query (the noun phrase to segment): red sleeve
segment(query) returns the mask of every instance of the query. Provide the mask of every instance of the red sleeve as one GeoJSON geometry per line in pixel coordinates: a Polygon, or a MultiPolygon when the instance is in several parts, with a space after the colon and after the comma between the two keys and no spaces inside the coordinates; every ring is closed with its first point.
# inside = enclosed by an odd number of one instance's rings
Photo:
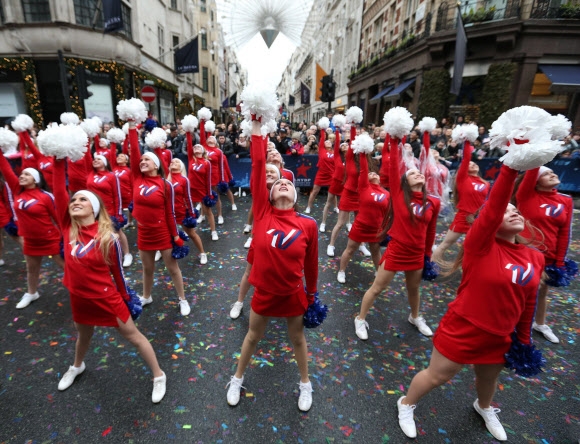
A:
{"type": "Polygon", "coordinates": [[[221,149],[217,148],[215,150],[219,157],[219,163],[218,161],[219,169],[219,174],[220,180],[221,182],[225,181],[225,172],[224,163],[225,157],[221,149]]]}
{"type": "Polygon", "coordinates": [[[388,134],[384,142],[381,154],[381,165],[380,170],[384,175],[388,177],[389,175],[388,171],[387,171],[389,167],[389,163],[385,160],[389,158],[390,154],[389,155],[390,146],[390,138],[388,134]]]}
{"type": "Polygon", "coordinates": [[[234,179],[230,169],[229,164],[229,162],[226,156],[224,155],[222,155],[223,159],[224,171],[225,181],[229,182],[234,179]]]}
{"type": "Polygon", "coordinates": [[[319,166],[321,161],[321,160],[324,156],[326,153],[325,145],[326,135],[326,131],[321,129],[320,134],[320,138],[318,146],[319,166]]]}
{"type": "Polygon", "coordinates": [[[108,154],[109,155],[109,159],[108,159],[110,164],[111,170],[114,170],[114,168],[118,167],[117,160],[117,152],[116,143],[111,143],[111,147],[108,154]]]}
{"type": "MultiPolygon", "coordinates": [[[[456,175],[456,182],[462,182],[466,180],[468,176],[469,165],[473,151],[473,147],[472,147],[470,142],[466,140],[464,144],[463,153],[463,157],[459,168],[456,175]]],[[[502,213],[503,215],[503,210],[502,213]]]]}
{"type": "Polygon", "coordinates": [[[92,171],[92,164],[93,158],[91,152],[90,141],[88,141],[86,147],[87,148],[85,154],[83,158],[83,162],[85,162],[85,171],[87,172],[92,171]]]}
{"type": "Polygon", "coordinates": [[[111,176],[115,179],[112,182],[112,191],[114,206],[117,212],[117,216],[120,218],[119,223],[122,219],[123,212],[122,207],[122,202],[120,182],[116,174],[112,173],[111,172],[111,176]]]}
{"type": "Polygon", "coordinates": [[[41,161],[45,156],[41,153],[40,152],[32,140],[28,132],[26,131],[21,132],[22,136],[22,137],[26,144],[28,148],[33,155],[37,161],[41,161]]]}
{"type": "Polygon", "coordinates": [[[187,153],[190,166],[191,166],[194,159],[193,147],[192,138],[192,134],[188,132],[186,132],[187,149],[187,153]]]}
{"type": "Polygon", "coordinates": [[[205,120],[203,119],[199,119],[200,135],[200,144],[205,147],[207,151],[207,140],[205,130],[205,120]]]}
{"type": "Polygon", "coordinates": [[[535,315],[537,298],[537,288],[533,288],[526,296],[525,307],[516,326],[516,332],[518,340],[522,343],[528,345],[531,343],[531,337],[532,323],[535,315]]]}
{"type": "Polygon", "coordinates": [[[400,155],[399,141],[398,138],[389,138],[390,147],[389,184],[389,190],[391,194],[391,198],[394,199],[396,195],[402,192],[401,189],[401,177],[399,169],[400,155]]]}
{"type": "Polygon", "coordinates": [[[9,163],[4,156],[3,152],[0,149],[0,171],[4,177],[6,183],[14,195],[15,195],[20,191],[20,187],[18,178],[12,169],[9,163]]]}
{"type": "Polygon", "coordinates": [[[537,178],[539,167],[525,172],[524,177],[521,182],[516,193],[516,199],[517,203],[526,201],[528,198],[537,194],[535,188],[537,182],[537,178]]]}
{"type": "Polygon", "coordinates": [[[366,154],[362,153],[359,156],[359,164],[360,168],[359,177],[358,188],[359,194],[366,188],[370,186],[368,175],[368,163],[366,154]]]}
{"type": "Polygon", "coordinates": [[[440,199],[433,198],[429,199],[433,205],[434,209],[432,217],[427,228],[425,244],[425,250],[424,255],[431,259],[432,252],[432,248],[435,240],[437,224],[438,216],[440,208],[440,199]]]}
{"type": "Polygon", "coordinates": [[[112,243],[109,253],[109,268],[112,275],[117,288],[119,292],[124,300],[129,300],[128,290],[122,267],[122,251],[119,240],[115,237],[112,243]]]}
{"type": "Polygon", "coordinates": [[[53,191],[55,199],[57,221],[62,230],[70,224],[70,217],[68,208],[69,196],[66,189],[65,168],[65,160],[61,160],[55,159],[53,175],[53,191]]]}
{"type": "Polygon", "coordinates": [[[166,222],[169,229],[173,237],[177,237],[178,233],[174,210],[174,190],[170,183],[167,180],[163,179],[162,180],[165,186],[165,210],[166,222]]]}
{"type": "Polygon", "coordinates": [[[192,199],[190,189],[191,191],[191,186],[190,182],[188,178],[182,175],[185,188],[185,194],[186,192],[185,201],[186,207],[187,207],[191,216],[193,217],[194,213],[194,207],[192,199]]]}
{"type": "Polygon", "coordinates": [[[123,143],[122,152],[123,154],[128,155],[129,153],[129,139],[130,138],[126,137],[123,143]]]}
{"type": "Polygon", "coordinates": [[[558,232],[556,248],[556,256],[557,260],[556,265],[559,267],[565,266],[564,265],[565,258],[568,251],[571,235],[573,214],[574,210],[572,198],[567,199],[566,208],[567,219],[566,222],[558,232]]]}
{"type": "Polygon", "coordinates": [[[308,304],[314,303],[314,294],[317,290],[318,272],[319,268],[318,257],[318,232],[316,223],[312,223],[310,226],[310,232],[309,234],[310,240],[307,244],[304,267],[304,275],[306,285],[308,304]]]}
{"type": "Polygon", "coordinates": [[[252,154],[251,158],[252,162],[250,186],[253,196],[253,205],[254,217],[257,219],[262,218],[269,204],[269,197],[266,182],[265,172],[266,154],[267,146],[262,137],[261,134],[254,134],[254,131],[251,136],[252,142],[252,154]]]}
{"type": "Polygon", "coordinates": [[[141,156],[139,146],[139,137],[136,129],[129,127],[130,148],[131,152],[130,159],[131,174],[134,180],[140,178],[141,174],[139,166],[141,156]]]}

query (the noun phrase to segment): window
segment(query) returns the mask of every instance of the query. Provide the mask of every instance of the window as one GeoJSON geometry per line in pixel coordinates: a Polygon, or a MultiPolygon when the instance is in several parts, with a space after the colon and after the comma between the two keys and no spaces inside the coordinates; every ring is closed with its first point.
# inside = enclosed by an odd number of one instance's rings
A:
{"type": "Polygon", "coordinates": [[[202,27],[201,34],[201,49],[203,50],[207,50],[208,48],[207,36],[207,32],[204,27],[203,29],[202,27]]]}
{"type": "Polygon", "coordinates": [[[216,97],[216,80],[215,75],[212,75],[212,93],[213,97],[216,97]]]}
{"type": "Polygon", "coordinates": [[[178,9],[177,0],[171,0],[170,4],[170,8],[176,10],[178,9]]]}
{"type": "Polygon", "coordinates": [[[162,26],[158,25],[158,41],[159,59],[162,63],[164,60],[164,54],[163,56],[164,50],[164,30],[162,26]]]}
{"type": "Polygon", "coordinates": [[[174,36],[176,35],[172,36],[172,48],[175,49],[179,46],[179,36],[174,36]]]}
{"type": "Polygon", "coordinates": [[[132,39],[131,15],[131,8],[125,4],[123,2],[121,6],[122,10],[122,17],[124,26],[123,30],[119,31],[120,33],[125,35],[127,38],[132,39]]]}
{"type": "Polygon", "coordinates": [[[50,22],[51,18],[49,0],[22,0],[22,8],[24,13],[25,23],[36,22],[50,22]]]}
{"type": "Polygon", "coordinates": [[[201,12],[206,13],[207,9],[206,0],[200,0],[200,8],[201,12]]]}
{"type": "Polygon", "coordinates": [[[206,67],[202,67],[202,89],[204,92],[208,92],[209,88],[208,85],[209,81],[209,77],[208,68],[206,67]]]}
{"type": "Polygon", "coordinates": [[[5,20],[3,8],[2,4],[0,2],[0,25],[3,24],[4,24],[5,20]]]}
{"type": "MultiPolygon", "coordinates": [[[[99,29],[103,29],[103,21],[104,15],[101,7],[95,21],[95,12],[97,11],[96,7],[98,2],[82,0],[74,0],[75,20],[77,25],[86,26],[93,28],[93,20],[94,22],[94,28],[99,29]]],[[[124,29],[117,31],[130,39],[132,38],[131,17],[131,9],[125,2],[121,2],[121,8],[123,24],[124,29]]]]}

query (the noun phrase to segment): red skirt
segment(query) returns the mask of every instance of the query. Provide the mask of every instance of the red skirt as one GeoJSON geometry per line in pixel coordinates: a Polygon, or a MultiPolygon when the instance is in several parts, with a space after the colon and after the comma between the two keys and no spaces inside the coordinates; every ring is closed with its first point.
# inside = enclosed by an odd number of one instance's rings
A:
{"type": "Polygon", "coordinates": [[[341,196],[342,193],[344,189],[344,185],[341,180],[335,179],[333,178],[329,189],[328,192],[336,196],[341,196]]]}
{"type": "Polygon", "coordinates": [[[251,307],[253,311],[262,316],[273,317],[290,317],[301,316],[306,312],[308,305],[306,296],[303,287],[294,294],[281,296],[265,292],[255,287],[251,303],[251,307]]]}
{"type": "Polygon", "coordinates": [[[31,256],[49,256],[56,255],[60,254],[61,250],[60,238],[56,239],[34,238],[32,239],[25,237],[23,239],[23,251],[24,255],[31,256]]]}
{"type": "Polygon", "coordinates": [[[394,239],[391,239],[386,250],[381,259],[380,264],[384,264],[384,269],[391,271],[410,271],[422,269],[424,265],[424,248],[412,247],[403,244],[394,239]]]}
{"type": "Polygon", "coordinates": [[[458,210],[449,228],[452,231],[456,233],[467,233],[471,227],[472,224],[467,221],[467,216],[472,215],[473,214],[462,210],[458,210]]]}
{"type": "Polygon", "coordinates": [[[91,298],[77,297],[71,293],[70,297],[73,319],[76,323],[88,325],[118,327],[117,317],[125,324],[130,316],[129,311],[120,294],[118,293],[105,297],[91,298]]]}
{"type": "Polygon", "coordinates": [[[331,185],[333,181],[332,175],[332,171],[328,171],[325,175],[324,171],[321,175],[319,170],[315,177],[314,184],[320,186],[331,186],[331,185]]]}
{"type": "Polygon", "coordinates": [[[378,235],[380,231],[380,228],[376,226],[371,226],[360,223],[358,219],[355,219],[354,223],[348,236],[350,240],[351,239],[356,242],[363,243],[363,242],[376,243],[380,242],[378,235]]]}
{"type": "Polygon", "coordinates": [[[172,236],[168,228],[164,225],[158,228],[144,227],[138,223],[137,226],[138,229],[137,234],[137,245],[139,250],[146,251],[153,251],[169,249],[173,247],[172,241],[172,236]]]}
{"type": "Polygon", "coordinates": [[[342,192],[340,201],[339,202],[339,210],[348,212],[353,211],[358,211],[359,207],[359,198],[358,193],[352,191],[348,189],[344,188],[343,192],[342,192]]]}
{"type": "Polygon", "coordinates": [[[495,335],[485,331],[475,326],[466,319],[449,309],[442,318],[433,338],[434,347],[444,356],[454,362],[462,364],[505,364],[505,354],[509,351],[512,341],[510,335],[504,336],[495,335]]]}

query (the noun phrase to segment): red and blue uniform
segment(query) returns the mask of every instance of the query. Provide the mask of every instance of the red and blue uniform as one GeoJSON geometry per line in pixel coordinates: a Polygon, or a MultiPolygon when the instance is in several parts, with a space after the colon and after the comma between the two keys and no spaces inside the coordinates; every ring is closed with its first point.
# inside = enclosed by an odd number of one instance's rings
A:
{"type": "Polygon", "coordinates": [[[359,172],[355,160],[355,155],[350,145],[354,140],[356,132],[354,125],[351,128],[351,135],[349,147],[346,154],[346,160],[345,164],[346,174],[346,180],[344,183],[344,189],[339,202],[339,210],[348,212],[353,211],[358,211],[359,207],[358,184],[359,172]]]}
{"type": "Polygon", "coordinates": [[[318,169],[315,177],[314,184],[320,186],[330,186],[332,183],[334,168],[334,153],[326,150],[325,145],[325,141],[326,131],[322,130],[318,150],[318,154],[319,156],[317,165],[318,169]]]}
{"type": "Polygon", "coordinates": [[[92,169],[92,163],[93,159],[90,150],[89,142],[87,142],[87,148],[84,157],[74,162],[67,158],[67,167],[68,187],[69,191],[73,194],[78,191],[86,188],[87,178],[92,169]]]}
{"type": "Polygon", "coordinates": [[[193,216],[193,203],[190,192],[191,186],[188,178],[183,176],[179,173],[171,173],[171,177],[170,182],[173,188],[174,194],[174,209],[176,221],[180,224],[186,216],[186,211],[188,211],[190,216],[193,216]]]}
{"type": "Polygon", "coordinates": [[[328,192],[336,196],[341,196],[344,188],[344,183],[345,166],[342,160],[340,150],[340,132],[337,130],[335,134],[336,136],[334,146],[334,153],[333,157],[334,167],[333,171],[332,182],[328,192]]]}
{"type": "MultiPolygon", "coordinates": [[[[188,171],[188,177],[190,184],[190,191],[192,202],[202,202],[204,197],[211,195],[211,189],[212,167],[209,160],[202,158],[198,158],[194,156],[191,144],[188,143],[188,158],[189,162],[188,171]]],[[[191,135],[187,132],[186,136],[191,139],[191,135]]]]}
{"type": "Polygon", "coordinates": [[[122,207],[121,192],[119,182],[115,174],[107,170],[101,171],[92,170],[86,180],[86,189],[98,195],[104,203],[108,216],[119,218],[122,214],[122,207]]]}

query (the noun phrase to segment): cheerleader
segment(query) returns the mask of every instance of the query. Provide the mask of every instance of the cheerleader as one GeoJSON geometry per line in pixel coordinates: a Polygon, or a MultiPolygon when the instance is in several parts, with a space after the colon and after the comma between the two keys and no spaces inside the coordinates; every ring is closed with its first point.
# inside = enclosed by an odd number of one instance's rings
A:
{"type": "Polygon", "coordinates": [[[166,376],[159,366],[154,350],[148,340],[136,327],[124,301],[130,298],[121,266],[121,253],[119,243],[104,203],[97,195],[87,190],[77,191],[69,201],[65,183],[64,160],[56,160],[54,182],[57,207],[57,213],[64,237],[65,271],[63,283],[69,291],[73,318],[78,334],[76,343],[74,363],[62,377],[57,387],[61,391],[66,390],[85,369],[84,358],[89,348],[95,326],[109,326],[117,328],[120,334],[135,346],[153,374],[152,402],[157,403],[164,397],[166,389],[166,376]]]}
{"type": "MultiPolygon", "coordinates": [[[[23,242],[22,237],[18,236],[17,225],[16,226],[17,219],[13,208],[14,200],[12,192],[5,182],[3,175],[0,172],[0,227],[4,227],[4,229],[9,236],[22,247],[23,242]]],[[[3,237],[0,233],[0,266],[4,266],[5,262],[2,258],[4,247],[4,242],[3,237]]]]}
{"type": "Polygon", "coordinates": [[[210,226],[212,242],[220,239],[216,229],[215,219],[211,210],[207,205],[209,202],[204,198],[212,196],[211,178],[212,176],[212,167],[204,147],[200,144],[197,144],[192,147],[191,135],[188,131],[186,134],[188,145],[188,157],[189,161],[188,176],[190,184],[190,188],[191,198],[194,203],[202,203],[201,208],[202,214],[198,220],[199,224],[203,218],[206,218],[210,226]]]}
{"type": "Polygon", "coordinates": [[[31,168],[38,170],[42,175],[44,181],[44,185],[50,190],[52,186],[52,177],[53,173],[54,159],[50,156],[46,156],[41,153],[36,146],[28,136],[28,143],[27,144],[29,151],[33,156],[37,166],[31,168]]]}
{"type": "Polygon", "coordinates": [[[432,336],[432,331],[427,325],[423,317],[419,315],[420,301],[419,285],[421,280],[425,257],[430,258],[436,231],[436,225],[440,204],[439,199],[426,194],[425,177],[418,169],[408,169],[399,181],[395,179],[399,176],[400,149],[396,138],[390,138],[390,181],[391,207],[387,216],[386,228],[391,238],[388,246],[380,262],[383,266],[379,267],[377,275],[371,288],[365,293],[359,314],[354,321],[357,336],[363,340],[368,339],[368,324],[365,319],[376,298],[389,286],[397,271],[404,271],[408,299],[411,310],[408,320],[425,336],[432,336]]]}
{"type": "Polygon", "coordinates": [[[249,329],[243,343],[237,369],[230,381],[227,396],[228,405],[236,406],[239,402],[245,371],[259,341],[263,336],[270,317],[286,317],[289,336],[292,343],[300,374],[300,394],[298,406],[301,411],[308,411],[312,403],[312,386],[309,379],[308,368],[308,352],[304,331],[303,316],[309,304],[314,303],[314,296],[317,290],[318,266],[318,237],[316,223],[313,219],[296,213],[294,207],[297,196],[296,189],[288,179],[280,179],[274,183],[269,194],[266,187],[265,162],[265,150],[260,129],[260,123],[256,120],[252,121],[252,167],[251,184],[255,216],[254,237],[253,248],[255,252],[254,264],[252,268],[249,281],[255,288],[250,316],[249,329]],[[306,291],[304,287],[303,275],[306,282],[306,291]]]}
{"type": "Polygon", "coordinates": [[[344,187],[343,180],[345,173],[345,156],[348,149],[348,143],[340,143],[341,138],[339,129],[337,127],[334,143],[334,154],[333,159],[334,163],[334,167],[331,186],[329,187],[326,204],[323,210],[323,215],[319,230],[321,232],[325,232],[327,216],[331,205],[334,204],[334,211],[339,211],[337,207],[337,200],[342,194],[344,187]]]}
{"type": "MultiPolygon", "coordinates": [[[[129,165],[130,161],[127,153],[120,153],[113,158],[111,155],[111,163],[113,172],[119,181],[121,196],[122,208],[127,209],[132,201],[133,187],[131,171],[129,165]]],[[[130,212],[128,214],[128,226],[132,226],[132,216],[130,212]]]]}
{"type": "Polygon", "coordinates": [[[362,153],[359,157],[360,170],[358,188],[360,203],[360,208],[352,228],[349,233],[347,246],[341,256],[339,271],[337,277],[338,282],[344,284],[346,280],[345,272],[347,267],[355,252],[360,246],[362,242],[368,242],[375,269],[379,267],[380,254],[379,235],[381,228],[380,224],[385,218],[389,204],[390,198],[389,192],[380,185],[380,176],[375,172],[369,172],[368,163],[368,157],[362,153]]]}
{"type": "Polygon", "coordinates": [[[507,435],[497,416],[499,409],[491,406],[499,375],[506,362],[506,354],[510,348],[514,331],[520,343],[529,344],[538,288],[545,261],[541,253],[524,245],[520,234],[524,228],[524,219],[513,205],[509,204],[517,171],[503,165],[487,201],[466,236],[463,248],[456,260],[455,269],[461,264],[463,271],[461,282],[455,300],[449,304],[448,310],[441,320],[433,340],[433,349],[429,366],[414,377],[405,396],[397,401],[399,424],[406,436],[413,438],[417,435],[413,413],[417,402],[435,388],[452,379],[467,364],[474,364],[477,398],[473,404],[474,409],[484,420],[488,430],[498,441],[506,441],[507,435]]]}
{"type": "Polygon", "coordinates": [[[186,176],[186,171],[185,166],[180,159],[174,157],[169,166],[168,182],[172,185],[174,192],[174,208],[176,221],[181,223],[184,230],[188,235],[196,247],[200,252],[200,264],[203,265],[207,264],[207,255],[204,250],[203,243],[193,227],[187,227],[182,224],[187,216],[194,218],[194,207],[190,192],[191,188],[190,182],[186,176]]]}
{"type": "Polygon", "coordinates": [[[191,310],[188,302],[185,297],[182,274],[176,259],[172,257],[172,250],[173,244],[180,246],[184,244],[178,234],[173,207],[173,188],[164,178],[164,173],[162,165],[156,154],[151,152],[140,153],[137,132],[134,122],[130,122],[129,135],[131,152],[130,157],[133,180],[133,216],[137,222],[138,232],[137,243],[143,267],[143,295],[140,299],[144,306],[153,302],[151,294],[153,283],[153,276],[155,264],[155,254],[157,250],[161,251],[162,258],[170,275],[179,299],[180,312],[184,316],[188,316],[191,310]]]}
{"type": "MultiPolygon", "coordinates": [[[[40,269],[43,257],[50,256],[58,266],[63,267],[63,260],[60,254],[60,248],[61,234],[58,228],[53,195],[45,190],[43,176],[38,170],[31,168],[25,168],[17,178],[4,155],[0,152],[0,171],[4,177],[14,197],[14,208],[18,223],[18,233],[23,239],[23,252],[25,257],[27,272],[27,291],[16,306],[17,310],[24,308],[39,298],[38,288],[40,269]]],[[[51,166],[53,162],[51,158],[51,166]]]]}
{"type": "MultiPolygon", "coordinates": [[[[557,192],[557,188],[560,183],[559,177],[549,168],[543,166],[526,172],[517,190],[516,197],[518,209],[529,222],[544,234],[544,254],[546,265],[558,268],[565,267],[565,261],[570,241],[573,215],[573,201],[571,197],[557,192]]],[[[561,285],[550,279],[546,282],[542,282],[539,289],[537,307],[533,329],[541,333],[549,341],[553,343],[559,343],[559,339],[545,323],[547,308],[547,297],[550,285],[561,285]]]]}
{"type": "MultiPolygon", "coordinates": [[[[318,156],[317,171],[314,182],[314,185],[309,197],[305,213],[309,214],[315,199],[322,187],[329,187],[332,183],[334,164],[334,157],[333,146],[331,140],[326,140],[326,133],[325,129],[321,129],[318,150],[318,156]]],[[[322,224],[319,231],[324,232],[324,228],[322,224]]],[[[336,206],[336,197],[334,197],[334,209],[336,206]]]]}

